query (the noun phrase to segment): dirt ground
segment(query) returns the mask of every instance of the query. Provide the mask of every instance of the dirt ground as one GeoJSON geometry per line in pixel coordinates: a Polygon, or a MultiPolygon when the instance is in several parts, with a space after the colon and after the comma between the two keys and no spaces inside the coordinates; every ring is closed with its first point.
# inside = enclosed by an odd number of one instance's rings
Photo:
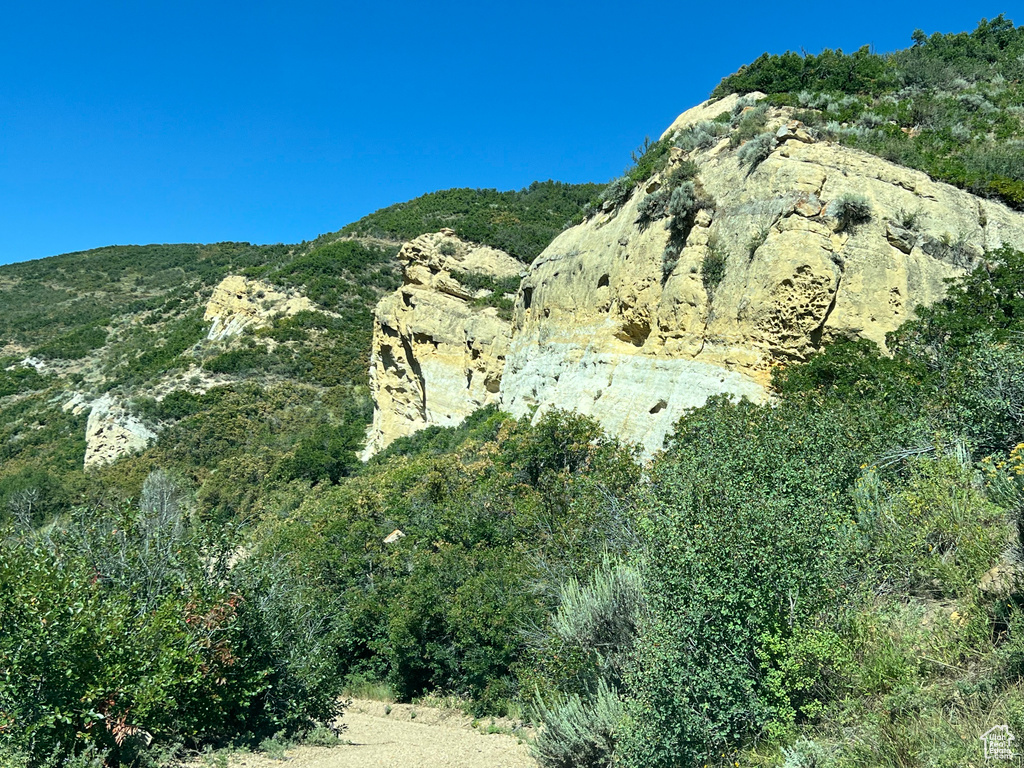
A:
{"type": "MultiPolygon", "coordinates": [[[[341,737],[348,743],[329,748],[303,746],[288,750],[284,762],[259,754],[233,754],[230,759],[231,768],[393,768],[537,768],[525,740],[517,735],[505,732],[486,734],[492,720],[482,720],[474,727],[472,719],[457,710],[413,705],[390,704],[366,700],[355,700],[341,719],[348,726],[341,737]]],[[[511,730],[512,723],[498,721],[492,726],[504,731],[511,730]]]]}

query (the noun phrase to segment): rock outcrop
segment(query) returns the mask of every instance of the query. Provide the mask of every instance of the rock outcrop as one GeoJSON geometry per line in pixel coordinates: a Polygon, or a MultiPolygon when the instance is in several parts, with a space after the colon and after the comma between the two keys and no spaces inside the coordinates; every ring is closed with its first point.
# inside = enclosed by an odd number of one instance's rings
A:
{"type": "Polygon", "coordinates": [[[240,333],[247,327],[266,327],[278,316],[291,316],[303,311],[324,311],[307,298],[297,294],[285,294],[260,281],[248,279],[242,276],[228,275],[216,286],[207,304],[204,320],[212,323],[208,336],[209,340],[221,340],[240,333]]]}
{"type": "MultiPolygon", "coordinates": [[[[107,393],[91,403],[91,407],[86,426],[86,448],[83,467],[87,469],[110,463],[123,456],[142,450],[155,438],[156,434],[130,413],[123,405],[107,393]]],[[[63,406],[76,412],[83,407],[80,398],[74,398],[63,406]]]]}
{"type": "Polygon", "coordinates": [[[430,425],[455,426],[476,409],[497,402],[501,378],[510,339],[511,322],[499,316],[498,308],[475,306],[475,300],[488,297],[510,278],[517,283],[526,266],[502,251],[463,242],[449,229],[423,236],[406,244],[397,256],[404,267],[404,285],[376,306],[369,381],[375,406],[365,457],[369,456],[401,437],[430,425]]]}
{"type": "MultiPolygon", "coordinates": [[[[769,109],[764,140],[768,156],[751,168],[725,137],[691,153],[673,148],[668,167],[641,186],[622,204],[560,234],[532,265],[518,290],[505,367],[488,369],[492,381],[500,380],[500,406],[517,416],[556,407],[593,415],[611,432],[654,453],[681,414],[719,392],[763,401],[773,365],[803,359],[835,339],[863,337],[885,346],[885,335],[911,317],[915,307],[943,297],[946,278],[961,274],[985,252],[1007,242],[1024,246],[1024,215],[875,156],[816,138],[785,109],[769,109]],[[697,167],[696,185],[706,204],[671,244],[667,218],[644,220],[648,194],[667,194],[673,171],[692,161],[697,167]],[[858,221],[843,213],[849,198],[868,208],[858,221]],[[716,280],[704,274],[715,261],[722,267],[716,280]]],[[[446,338],[461,338],[475,322],[463,303],[447,307],[417,299],[414,291],[386,299],[378,310],[379,335],[393,334],[394,370],[413,371],[427,363],[434,346],[405,342],[413,336],[393,330],[397,313],[408,330],[427,322],[442,329],[446,338]]],[[[453,386],[428,388],[412,388],[402,399],[378,399],[378,423],[400,420],[406,425],[458,421],[481,400],[465,400],[453,386]],[[430,418],[409,418],[413,410],[430,418]]],[[[670,136],[738,106],[736,97],[706,103],[680,115],[666,134],[670,136]]],[[[379,378],[391,377],[388,360],[374,362],[379,378]]]]}

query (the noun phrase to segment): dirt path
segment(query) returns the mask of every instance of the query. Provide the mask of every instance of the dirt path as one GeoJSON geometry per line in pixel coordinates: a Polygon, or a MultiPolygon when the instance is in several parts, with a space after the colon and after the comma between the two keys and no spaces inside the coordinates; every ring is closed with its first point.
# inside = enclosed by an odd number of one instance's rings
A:
{"type": "Polygon", "coordinates": [[[456,710],[410,705],[387,705],[377,701],[356,700],[344,714],[343,721],[348,726],[342,738],[352,743],[330,748],[298,747],[287,751],[285,761],[274,760],[264,755],[236,754],[230,760],[231,768],[401,768],[537,768],[525,741],[509,733],[485,733],[491,720],[484,720],[474,729],[471,719],[456,710]]]}

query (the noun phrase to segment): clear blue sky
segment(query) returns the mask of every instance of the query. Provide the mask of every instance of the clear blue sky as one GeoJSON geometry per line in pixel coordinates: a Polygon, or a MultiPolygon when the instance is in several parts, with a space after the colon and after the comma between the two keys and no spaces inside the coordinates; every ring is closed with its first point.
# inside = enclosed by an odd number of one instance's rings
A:
{"type": "Polygon", "coordinates": [[[679,112],[704,99],[720,78],[764,52],[873,45],[881,52],[907,46],[913,28],[947,32],[973,29],[979,19],[1014,9],[947,2],[764,3],[528,2],[511,3],[139,2],[44,2],[5,4],[0,48],[0,264],[110,244],[219,241],[298,242],[338,228],[373,210],[438,189],[458,186],[519,188],[535,180],[606,181],[627,166],[630,152],[646,135],[657,136],[679,112]]]}

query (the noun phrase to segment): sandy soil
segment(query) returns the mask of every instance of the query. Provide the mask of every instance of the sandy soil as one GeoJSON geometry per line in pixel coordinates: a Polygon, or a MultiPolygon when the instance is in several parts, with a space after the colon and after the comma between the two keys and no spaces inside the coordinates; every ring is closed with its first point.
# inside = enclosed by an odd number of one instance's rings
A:
{"type": "MultiPolygon", "coordinates": [[[[389,704],[357,699],[345,712],[342,721],[348,726],[341,738],[352,743],[330,748],[299,747],[288,751],[284,762],[257,754],[234,754],[230,760],[231,768],[402,768],[538,768],[525,741],[517,736],[506,733],[485,734],[491,720],[483,720],[474,728],[471,719],[456,710],[411,705],[389,704]]],[[[512,723],[497,722],[504,729],[512,723]]]]}

